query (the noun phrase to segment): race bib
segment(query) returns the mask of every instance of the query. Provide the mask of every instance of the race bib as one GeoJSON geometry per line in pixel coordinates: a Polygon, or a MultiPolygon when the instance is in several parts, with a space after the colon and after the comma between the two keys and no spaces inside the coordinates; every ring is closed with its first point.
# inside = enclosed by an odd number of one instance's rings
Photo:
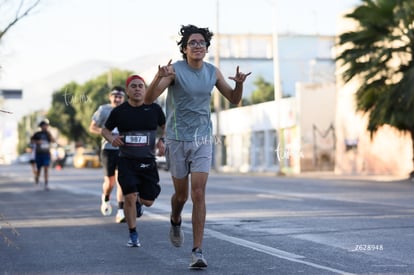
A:
{"type": "Polygon", "coordinates": [[[50,148],[50,144],[46,143],[42,143],[41,142],[40,147],[42,150],[46,150],[50,148]]]}
{"type": "Polygon", "coordinates": [[[135,144],[142,144],[140,145],[148,144],[148,136],[146,135],[126,135],[125,137],[125,141],[126,143],[135,144]]]}
{"type": "Polygon", "coordinates": [[[124,146],[120,146],[120,157],[126,157],[135,159],[150,158],[154,158],[154,153],[153,153],[155,145],[155,130],[145,130],[141,131],[130,131],[120,132],[120,136],[123,137],[124,146]]]}

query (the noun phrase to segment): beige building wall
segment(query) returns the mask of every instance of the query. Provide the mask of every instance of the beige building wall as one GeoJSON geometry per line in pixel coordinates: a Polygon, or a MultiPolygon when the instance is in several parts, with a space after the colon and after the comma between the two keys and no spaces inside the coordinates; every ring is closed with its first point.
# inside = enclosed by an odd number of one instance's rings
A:
{"type": "MultiPolygon", "coordinates": [[[[338,72],[337,91],[336,126],[337,142],[336,151],[335,172],[339,174],[356,175],[385,175],[406,177],[413,169],[413,160],[412,142],[409,135],[399,132],[395,129],[389,126],[385,126],[379,129],[372,139],[367,129],[367,114],[356,113],[355,108],[355,95],[358,85],[356,80],[344,84],[338,72]]],[[[338,34],[355,27],[353,22],[344,18],[340,18],[338,22],[338,34]]]]}
{"type": "Polygon", "coordinates": [[[385,126],[378,130],[372,139],[370,133],[366,130],[367,126],[367,115],[359,114],[355,113],[355,92],[357,83],[350,83],[338,88],[337,107],[336,121],[337,129],[337,143],[335,172],[339,174],[354,175],[387,175],[406,177],[412,170],[412,142],[409,134],[404,134],[389,126],[385,126]]]}
{"type": "Polygon", "coordinates": [[[299,112],[298,125],[300,130],[301,144],[301,150],[303,154],[300,160],[300,172],[308,171],[334,170],[336,141],[335,140],[335,124],[336,102],[336,88],[334,83],[298,83],[296,86],[296,94],[299,112]]]}

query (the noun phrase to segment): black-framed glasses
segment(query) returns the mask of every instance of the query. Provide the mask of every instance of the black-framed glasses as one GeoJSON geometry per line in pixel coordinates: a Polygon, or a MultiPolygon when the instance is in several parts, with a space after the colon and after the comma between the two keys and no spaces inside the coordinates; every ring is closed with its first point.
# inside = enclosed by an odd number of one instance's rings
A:
{"type": "Polygon", "coordinates": [[[207,42],[202,40],[203,41],[200,41],[192,40],[187,43],[187,45],[191,48],[197,48],[195,47],[205,48],[207,46],[207,42]]]}

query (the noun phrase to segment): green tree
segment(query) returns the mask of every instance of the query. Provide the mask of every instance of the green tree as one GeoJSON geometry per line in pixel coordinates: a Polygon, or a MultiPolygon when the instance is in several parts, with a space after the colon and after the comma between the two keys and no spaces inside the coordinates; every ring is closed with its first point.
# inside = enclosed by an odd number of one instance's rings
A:
{"type": "Polygon", "coordinates": [[[48,112],[47,116],[50,122],[53,126],[58,128],[59,132],[64,136],[71,140],[77,142],[75,143],[83,142],[87,136],[80,122],[76,118],[76,111],[74,107],[74,103],[76,99],[75,95],[79,92],[76,91],[80,90],[80,86],[76,82],[72,82],[67,84],[60,89],[54,92],[52,96],[52,102],[51,107],[48,112]]]}
{"type": "Polygon", "coordinates": [[[265,80],[262,76],[260,76],[254,81],[254,85],[258,88],[252,92],[250,100],[251,104],[256,104],[269,101],[273,101],[274,99],[274,85],[266,81],[265,80]]]}
{"type": "Polygon", "coordinates": [[[126,78],[133,72],[118,69],[114,69],[86,82],[81,85],[73,82],[66,85],[53,94],[52,105],[48,113],[48,117],[52,125],[56,126],[61,134],[67,137],[70,141],[74,141],[78,144],[100,148],[101,137],[90,134],[88,129],[90,124],[92,115],[100,105],[104,104],[109,102],[108,96],[110,88],[108,84],[108,74],[111,75],[113,86],[124,86],[126,78]]]}
{"type": "MultiPolygon", "coordinates": [[[[342,33],[339,37],[338,45],[340,50],[337,60],[343,70],[342,76],[345,83],[355,79],[359,80],[360,85],[356,93],[356,110],[368,114],[368,124],[367,128],[373,138],[377,130],[382,126],[387,124],[403,132],[409,132],[413,141],[413,157],[414,155],[414,121],[413,117],[414,111],[414,55],[414,1],[398,0],[362,0],[362,4],[345,16],[356,23],[356,27],[351,31],[342,33]]],[[[414,170],[409,176],[414,178],[414,170]]]]}

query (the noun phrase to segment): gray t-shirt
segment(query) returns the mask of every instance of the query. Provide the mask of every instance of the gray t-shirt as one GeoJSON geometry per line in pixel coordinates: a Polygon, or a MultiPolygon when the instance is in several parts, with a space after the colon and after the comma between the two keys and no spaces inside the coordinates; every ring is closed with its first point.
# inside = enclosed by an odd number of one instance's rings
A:
{"type": "Polygon", "coordinates": [[[173,64],[175,72],[175,81],[169,86],[168,91],[166,105],[166,113],[167,117],[166,128],[166,137],[170,139],[182,141],[199,141],[211,140],[212,134],[212,126],[210,108],[211,95],[214,87],[217,81],[216,72],[216,68],[211,64],[204,62],[202,68],[198,70],[191,68],[186,61],[178,61],[173,64]]]}
{"type": "MultiPolygon", "coordinates": [[[[92,119],[100,128],[103,128],[107,119],[113,108],[110,104],[106,104],[99,106],[95,113],[93,114],[92,119]]],[[[119,148],[117,147],[112,146],[105,138],[102,138],[102,142],[101,147],[102,149],[111,150],[119,150],[119,148]]],[[[117,128],[113,128],[112,135],[118,135],[119,133],[117,128]]]]}

